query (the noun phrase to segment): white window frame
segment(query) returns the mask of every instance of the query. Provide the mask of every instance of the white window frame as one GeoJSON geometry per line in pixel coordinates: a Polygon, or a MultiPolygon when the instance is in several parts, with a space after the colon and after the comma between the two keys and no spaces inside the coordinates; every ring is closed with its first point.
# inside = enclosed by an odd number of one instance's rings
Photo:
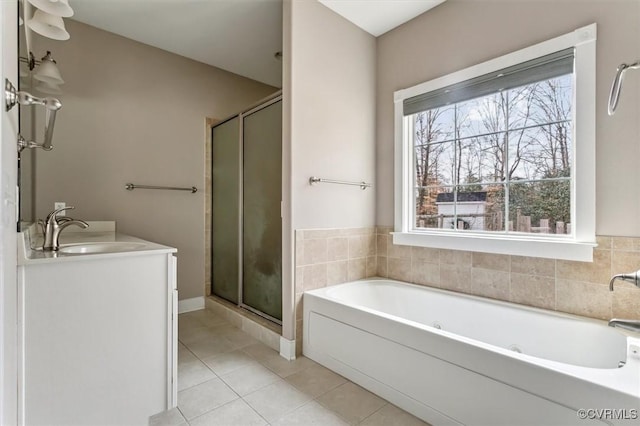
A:
{"type": "Polygon", "coordinates": [[[596,59],[596,41],[597,27],[595,23],[563,35],[500,57],[394,93],[395,157],[395,177],[394,200],[395,204],[393,244],[548,258],[585,261],[593,261],[593,248],[597,246],[595,231],[595,163],[596,59]],[[465,232],[436,229],[415,230],[412,225],[413,211],[413,185],[414,181],[412,161],[411,117],[403,115],[403,100],[512,66],[571,47],[575,48],[573,118],[574,132],[571,197],[571,215],[573,236],[538,235],[465,232]]]}

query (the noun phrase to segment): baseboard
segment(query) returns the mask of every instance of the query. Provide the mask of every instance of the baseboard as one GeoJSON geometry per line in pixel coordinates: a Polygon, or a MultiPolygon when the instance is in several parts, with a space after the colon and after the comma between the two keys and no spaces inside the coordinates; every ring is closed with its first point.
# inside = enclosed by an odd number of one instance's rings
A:
{"type": "Polygon", "coordinates": [[[179,314],[193,311],[200,310],[205,308],[205,300],[203,296],[193,298],[180,300],[178,302],[178,312],[179,314]]]}
{"type": "Polygon", "coordinates": [[[289,340],[281,336],[280,339],[280,355],[286,359],[291,361],[296,359],[296,340],[289,340]]]}

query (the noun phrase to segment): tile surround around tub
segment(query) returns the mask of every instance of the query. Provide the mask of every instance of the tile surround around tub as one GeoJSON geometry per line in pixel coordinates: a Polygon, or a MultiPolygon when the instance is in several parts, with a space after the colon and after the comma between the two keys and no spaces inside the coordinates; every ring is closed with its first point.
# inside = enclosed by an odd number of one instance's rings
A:
{"type": "Polygon", "coordinates": [[[609,279],[615,274],[640,270],[640,238],[598,236],[593,262],[582,262],[460,251],[428,249],[414,247],[411,251],[392,244],[391,227],[377,227],[377,234],[377,256],[377,275],[394,279],[531,306],[606,320],[615,317],[640,319],[640,291],[628,283],[618,282],[613,293],[608,290],[609,279]]]}
{"type": "Polygon", "coordinates": [[[375,227],[365,228],[295,230],[295,284],[296,334],[297,354],[301,354],[302,336],[302,293],[306,291],[369,277],[377,276],[377,244],[375,227]]]}
{"type": "Polygon", "coordinates": [[[608,282],[612,275],[640,270],[640,238],[598,236],[593,262],[582,262],[415,247],[392,244],[391,227],[371,228],[296,230],[296,277],[295,288],[297,353],[301,353],[303,292],[309,290],[374,276],[383,277],[536,307],[606,320],[615,317],[640,319],[640,291],[630,283],[616,282],[615,292],[608,292],[608,282]]]}

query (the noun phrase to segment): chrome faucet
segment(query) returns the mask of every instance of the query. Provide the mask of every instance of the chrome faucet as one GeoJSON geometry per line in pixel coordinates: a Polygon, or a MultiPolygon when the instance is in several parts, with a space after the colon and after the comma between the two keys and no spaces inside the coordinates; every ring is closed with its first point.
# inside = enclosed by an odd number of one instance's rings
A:
{"type": "Polygon", "coordinates": [[[640,333],[640,321],[638,320],[611,319],[608,324],[610,327],[614,327],[621,328],[626,330],[640,333]]]}
{"type": "Polygon", "coordinates": [[[85,221],[72,219],[68,217],[62,217],[58,218],[57,214],[62,211],[73,209],[76,207],[68,206],[53,211],[46,217],[45,221],[39,221],[40,225],[42,226],[44,238],[43,249],[45,251],[58,251],[59,247],[59,236],[62,231],[69,226],[75,225],[85,229],[89,226],[85,221]]]}
{"type": "Polygon", "coordinates": [[[620,280],[629,282],[633,283],[636,287],[640,288],[640,270],[632,273],[620,274],[614,275],[611,279],[609,285],[609,290],[612,291],[614,290],[614,282],[619,279],[620,280]]]}

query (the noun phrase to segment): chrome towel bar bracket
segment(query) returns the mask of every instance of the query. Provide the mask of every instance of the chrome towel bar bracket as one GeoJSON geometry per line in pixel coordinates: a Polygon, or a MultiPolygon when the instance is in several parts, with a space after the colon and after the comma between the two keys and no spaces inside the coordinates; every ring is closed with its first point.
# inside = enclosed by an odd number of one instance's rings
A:
{"type": "Polygon", "coordinates": [[[313,176],[309,178],[310,185],[317,183],[325,183],[345,185],[355,186],[359,186],[363,190],[368,189],[366,188],[372,187],[372,184],[362,181],[363,182],[344,181],[328,179],[320,178],[313,176]]]}
{"type": "Polygon", "coordinates": [[[196,193],[198,189],[194,186],[190,187],[177,187],[159,186],[141,185],[137,185],[132,183],[128,183],[124,186],[126,190],[132,191],[135,189],[143,189],[166,190],[190,191],[192,193],[196,193]]]}

